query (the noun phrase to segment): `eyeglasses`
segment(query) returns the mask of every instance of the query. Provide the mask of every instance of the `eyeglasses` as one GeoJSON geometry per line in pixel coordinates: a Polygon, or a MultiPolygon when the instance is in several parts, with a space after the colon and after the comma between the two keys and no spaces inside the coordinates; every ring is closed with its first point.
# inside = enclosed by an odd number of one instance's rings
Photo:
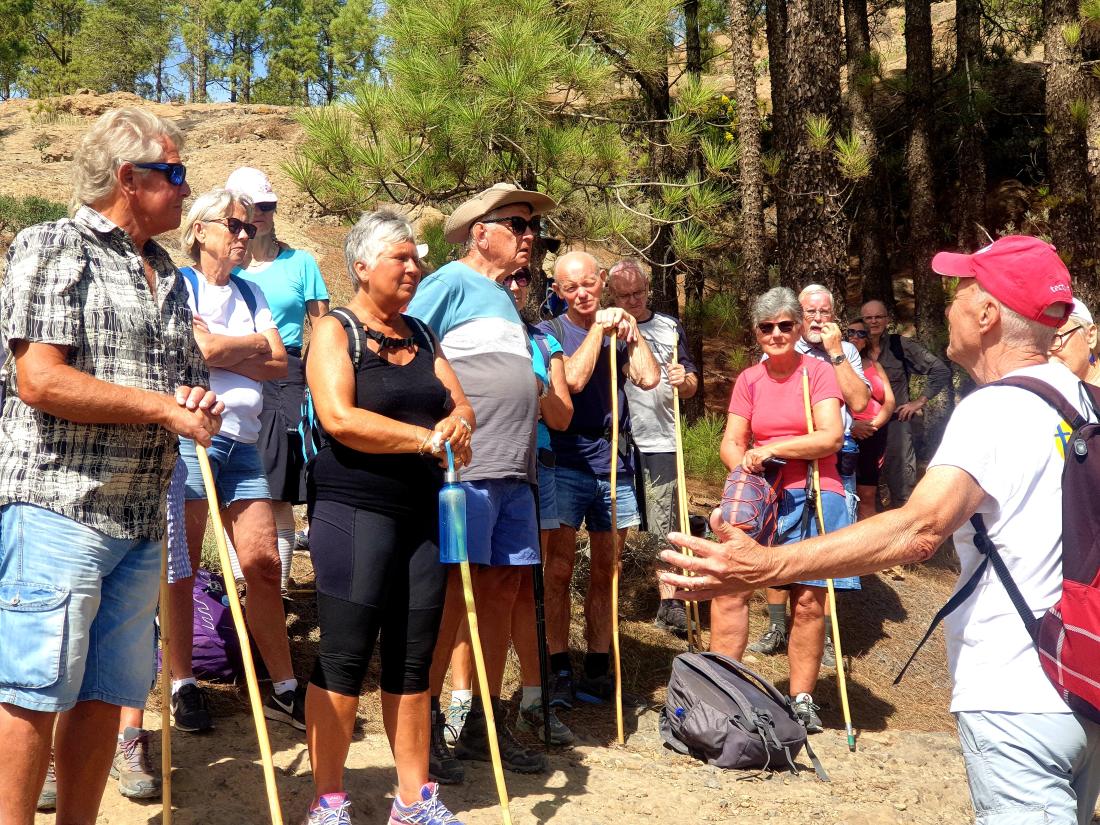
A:
{"type": "Polygon", "coordinates": [[[277,202],[263,202],[254,204],[255,208],[262,212],[267,213],[274,212],[277,207],[277,202]]]}
{"type": "Polygon", "coordinates": [[[803,314],[810,317],[818,317],[827,318],[832,317],[833,313],[832,309],[808,309],[803,306],[803,314]]]}
{"type": "Polygon", "coordinates": [[[126,161],[131,163],[135,168],[158,171],[164,174],[170,183],[174,186],[180,186],[184,184],[186,180],[186,166],[181,163],[145,162],[140,162],[126,161]]]}
{"type": "Polygon", "coordinates": [[[227,229],[231,236],[238,237],[242,229],[250,240],[256,236],[257,228],[254,224],[243,222],[236,218],[226,218],[224,219],[203,221],[207,223],[216,223],[224,225],[227,229]]]}
{"type": "Polygon", "coordinates": [[[866,330],[858,329],[849,329],[847,332],[847,338],[855,337],[861,339],[865,339],[868,337],[868,333],[866,330]]]}
{"type": "Polygon", "coordinates": [[[531,277],[529,272],[525,270],[521,270],[506,276],[503,282],[504,286],[508,287],[513,284],[521,288],[527,287],[530,283],[531,277]]]}
{"type": "Polygon", "coordinates": [[[1051,351],[1056,352],[1065,347],[1071,337],[1078,331],[1084,329],[1083,325],[1078,325],[1073,328],[1064,332],[1055,334],[1052,342],[1051,351]]]}
{"type": "Polygon", "coordinates": [[[758,330],[764,335],[771,335],[777,327],[782,334],[789,334],[795,329],[795,322],[791,320],[785,320],[777,322],[762,322],[757,325],[758,330]]]}
{"type": "Polygon", "coordinates": [[[539,236],[541,232],[541,217],[537,216],[528,219],[521,216],[510,216],[510,217],[491,219],[483,219],[477,222],[488,224],[507,224],[513,233],[518,236],[522,236],[530,228],[534,236],[539,236]]]}
{"type": "Polygon", "coordinates": [[[862,320],[866,323],[869,323],[888,319],[888,315],[879,314],[881,315],[866,315],[862,316],[862,320]]]}
{"type": "Polygon", "coordinates": [[[621,293],[614,296],[617,300],[623,303],[632,303],[644,300],[649,292],[646,288],[629,293],[621,293]]]}

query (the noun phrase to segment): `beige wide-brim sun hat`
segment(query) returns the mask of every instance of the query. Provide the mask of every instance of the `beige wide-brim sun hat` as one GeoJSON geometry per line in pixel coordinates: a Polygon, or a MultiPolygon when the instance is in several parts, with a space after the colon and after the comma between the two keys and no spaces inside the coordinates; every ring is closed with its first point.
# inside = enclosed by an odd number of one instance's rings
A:
{"type": "Polygon", "coordinates": [[[548,196],[534,191],[525,190],[511,184],[499,183],[487,189],[460,205],[447,217],[444,228],[446,242],[458,244],[465,242],[472,224],[494,210],[508,205],[520,203],[530,205],[533,216],[543,214],[558,207],[558,203],[548,196]]]}

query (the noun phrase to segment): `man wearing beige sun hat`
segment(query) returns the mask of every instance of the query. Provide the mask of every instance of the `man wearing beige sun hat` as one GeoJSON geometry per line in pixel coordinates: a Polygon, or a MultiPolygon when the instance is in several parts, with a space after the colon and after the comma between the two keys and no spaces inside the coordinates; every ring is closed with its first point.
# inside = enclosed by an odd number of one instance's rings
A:
{"type": "MultiPolygon", "coordinates": [[[[468,554],[472,564],[479,625],[493,703],[499,702],[507,648],[512,634],[512,615],[518,599],[530,599],[531,571],[540,561],[538,528],[532,487],[536,482],[536,427],[540,397],[548,383],[537,378],[525,326],[503,282],[530,262],[532,246],[541,229],[540,216],[558,206],[549,196],[500,182],[458,206],[445,222],[445,240],[466,246],[462,259],[448,263],[422,281],[407,311],[426,322],[436,334],[469,399],[477,419],[471,464],[462,473],[467,499],[468,554]]],[[[451,754],[443,737],[444,721],[438,701],[464,608],[457,571],[452,570],[431,676],[433,725],[430,772],[438,782],[458,782],[464,771],[451,754]]],[[[486,721],[478,702],[473,702],[455,744],[457,758],[489,761],[486,721]]],[[[501,754],[506,769],[524,773],[544,772],[549,768],[544,754],[523,747],[503,725],[499,726],[501,754]]],[[[516,649],[536,643],[532,620],[517,628],[516,649]]],[[[536,706],[534,722],[542,729],[541,709],[536,706]]],[[[552,733],[560,722],[550,719],[552,733]]]]}

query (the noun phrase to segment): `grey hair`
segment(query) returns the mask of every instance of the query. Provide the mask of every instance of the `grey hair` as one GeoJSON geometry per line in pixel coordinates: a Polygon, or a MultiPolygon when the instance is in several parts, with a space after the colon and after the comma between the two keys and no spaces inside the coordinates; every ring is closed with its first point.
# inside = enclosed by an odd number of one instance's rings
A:
{"type": "Polygon", "coordinates": [[[764,320],[777,317],[781,314],[788,314],[797,324],[801,324],[803,319],[803,312],[799,299],[792,290],[786,287],[775,287],[760,295],[754,302],[752,312],[752,323],[754,327],[764,320]]]}
{"type": "MultiPolygon", "coordinates": [[[[177,126],[144,110],[133,108],[121,108],[105,112],[82,138],[72,162],[73,192],[69,209],[73,214],[80,206],[93,204],[112,194],[117,186],[116,171],[124,161],[143,162],[156,162],[163,159],[164,153],[163,139],[168,138],[180,152],[183,147],[183,134],[177,126]]],[[[134,170],[139,173],[153,170],[134,170]]]]}
{"type": "Polygon", "coordinates": [[[251,220],[253,209],[253,202],[248,196],[221,188],[214,188],[196,198],[181,226],[180,235],[180,248],[194,262],[199,262],[199,244],[195,234],[196,223],[229,217],[236,205],[244,209],[247,219],[251,220]]]}
{"type": "Polygon", "coordinates": [[[381,209],[376,211],[363,213],[346,238],[344,249],[347,271],[354,287],[358,289],[359,283],[354,266],[357,261],[366,265],[368,269],[373,269],[377,264],[379,258],[390,245],[406,242],[415,243],[415,235],[412,225],[404,215],[389,209],[381,209]]]}
{"type": "Polygon", "coordinates": [[[610,282],[618,275],[634,274],[641,278],[648,287],[650,281],[650,277],[643,269],[640,261],[634,258],[626,258],[618,261],[609,268],[608,273],[608,281],[610,282]]]}
{"type": "Polygon", "coordinates": [[[799,302],[813,294],[824,294],[828,296],[831,305],[835,310],[835,300],[831,291],[826,287],[820,284],[814,283],[806,286],[799,294],[798,297],[799,302]]]}
{"type": "Polygon", "coordinates": [[[1035,349],[1045,354],[1049,351],[1058,328],[1025,317],[1009,307],[978,284],[976,284],[981,294],[998,304],[1000,308],[1001,330],[1001,341],[1011,347],[1029,350],[1035,349]]]}

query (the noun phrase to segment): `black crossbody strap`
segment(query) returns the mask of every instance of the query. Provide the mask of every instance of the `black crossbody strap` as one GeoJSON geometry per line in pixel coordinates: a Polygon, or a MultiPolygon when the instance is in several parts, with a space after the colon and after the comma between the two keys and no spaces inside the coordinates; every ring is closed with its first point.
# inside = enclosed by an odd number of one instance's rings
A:
{"type": "Polygon", "coordinates": [[[982,554],[991,562],[995,572],[1008,593],[1011,600],[1022,620],[1031,638],[1036,639],[1039,626],[1039,621],[1028,606],[1021,592],[1009,573],[1008,569],[988,534],[981,515],[975,513],[970,520],[975,528],[974,544],[982,554]]]}

